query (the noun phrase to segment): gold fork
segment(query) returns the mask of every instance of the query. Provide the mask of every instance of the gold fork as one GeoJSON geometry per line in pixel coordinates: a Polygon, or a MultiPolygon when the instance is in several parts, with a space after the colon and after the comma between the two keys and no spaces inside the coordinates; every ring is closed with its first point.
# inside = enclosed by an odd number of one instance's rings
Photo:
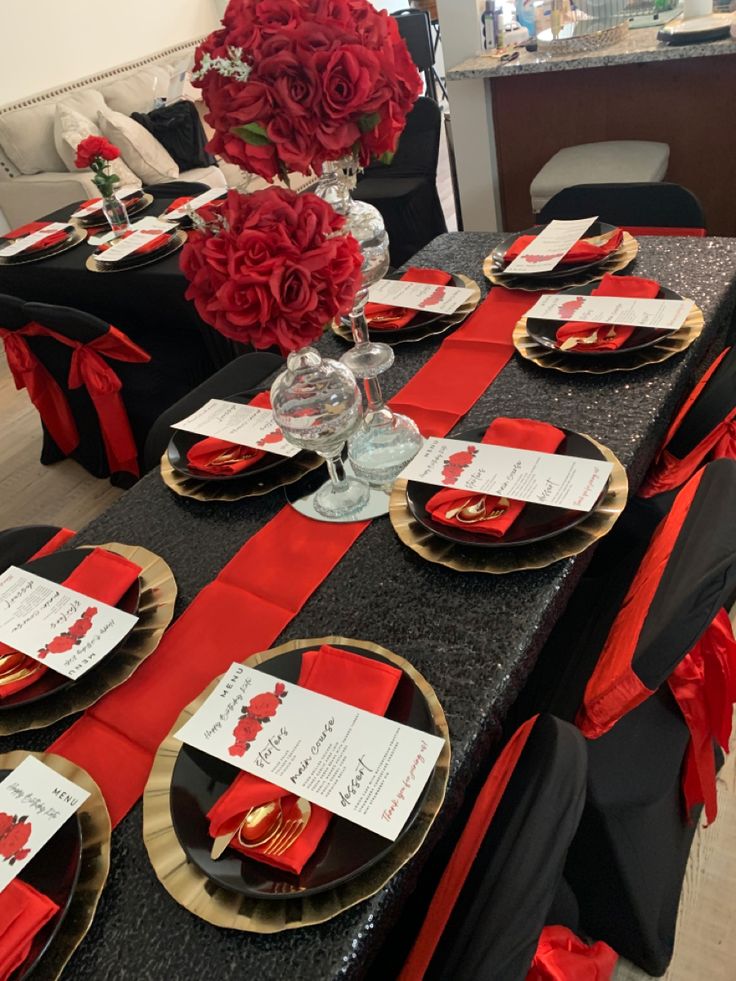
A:
{"type": "Polygon", "coordinates": [[[281,855],[291,847],[306,828],[311,816],[311,804],[300,796],[295,803],[297,814],[285,820],[280,830],[262,851],[262,854],[276,857],[281,855]]]}

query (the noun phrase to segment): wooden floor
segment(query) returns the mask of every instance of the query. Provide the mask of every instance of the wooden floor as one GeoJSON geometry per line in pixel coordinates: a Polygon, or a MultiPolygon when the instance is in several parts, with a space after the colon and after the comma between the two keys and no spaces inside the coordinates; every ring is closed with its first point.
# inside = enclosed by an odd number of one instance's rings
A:
{"type": "MultiPolygon", "coordinates": [[[[734,752],[719,777],[719,816],[713,828],[699,830],[692,849],[680,910],[676,951],[665,981],[736,981],[736,934],[732,910],[736,904],[736,756],[734,752]]],[[[78,529],[112,504],[123,492],[93,477],[71,460],[49,467],[42,467],[39,462],[41,434],[37,414],[24,391],[16,392],[4,358],[0,357],[0,528],[29,523],[50,523],[78,529]]],[[[450,230],[455,228],[449,169],[443,138],[438,187],[450,230]]],[[[623,962],[617,970],[616,981],[640,981],[649,975],[623,962]]]]}

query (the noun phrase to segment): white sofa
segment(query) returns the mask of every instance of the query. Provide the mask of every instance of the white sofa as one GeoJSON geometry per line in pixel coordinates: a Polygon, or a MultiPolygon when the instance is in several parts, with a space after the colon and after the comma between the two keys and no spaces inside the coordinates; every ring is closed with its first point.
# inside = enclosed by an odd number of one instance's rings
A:
{"type": "MultiPolygon", "coordinates": [[[[72,203],[92,197],[98,193],[91,179],[91,171],[69,172],[57,152],[54,140],[54,123],[57,103],[66,102],[82,114],[95,120],[90,107],[95,97],[90,98],[89,90],[93,89],[100,93],[111,109],[126,114],[151,111],[157,99],[166,98],[171,88],[177,98],[182,92],[180,77],[191,61],[197,40],[165,49],[146,57],[0,107],[0,227],[4,216],[7,227],[14,227],[72,203]]],[[[180,173],[177,179],[202,182],[214,187],[240,183],[237,168],[212,166],[180,173]]],[[[197,90],[190,89],[189,95],[198,95],[197,90]]]]}

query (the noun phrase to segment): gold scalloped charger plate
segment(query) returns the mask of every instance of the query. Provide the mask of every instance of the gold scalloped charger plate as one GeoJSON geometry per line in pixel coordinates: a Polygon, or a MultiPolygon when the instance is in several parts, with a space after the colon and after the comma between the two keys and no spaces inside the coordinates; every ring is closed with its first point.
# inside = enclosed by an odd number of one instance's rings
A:
{"type": "Polygon", "coordinates": [[[136,270],[160,261],[178,252],[183,246],[187,239],[187,233],[179,229],[170,235],[170,241],[154,253],[141,255],[139,261],[130,261],[133,257],[121,262],[101,262],[93,255],[88,256],[85,264],[88,271],[105,274],[119,273],[136,270]]]}
{"type": "Polygon", "coordinates": [[[65,241],[45,250],[30,253],[26,256],[22,253],[18,256],[6,258],[0,257],[0,265],[9,268],[18,265],[44,261],[75,248],[87,239],[87,232],[75,226],[65,241]]]}
{"type": "Polygon", "coordinates": [[[177,590],[175,579],[169,566],[162,558],[145,548],[114,543],[105,543],[99,546],[81,546],[87,548],[100,547],[120,555],[142,567],[139,577],[140,591],[137,623],[119,646],[72,685],[64,688],[39,701],[5,710],[0,716],[0,735],[6,735],[50,725],[93,704],[109,691],[126,681],[146,658],[154,652],[173,617],[177,590]]]}
{"type": "Polygon", "coordinates": [[[493,273],[493,258],[491,254],[484,259],[483,271],[485,276],[493,285],[530,292],[553,292],[587,285],[600,279],[607,273],[614,273],[622,271],[630,265],[638,255],[639,247],[637,240],[627,232],[624,232],[623,241],[618,250],[592,269],[581,270],[578,274],[572,274],[568,277],[544,280],[540,277],[533,278],[493,273]]]}
{"type": "Polygon", "coordinates": [[[601,502],[583,521],[553,537],[527,546],[487,549],[459,545],[434,534],[420,524],[413,516],[409,508],[406,495],[407,481],[401,479],[394,482],[389,505],[389,516],[395,532],[403,544],[427,561],[445,566],[458,572],[471,573],[501,574],[543,568],[563,559],[578,555],[609,533],[626,505],[628,494],[628,481],[624,467],[612,451],[588,435],[582,434],[598,448],[613,468],[607,490],[601,502]]]}
{"type": "Polygon", "coordinates": [[[701,334],[705,326],[703,312],[694,304],[682,327],[666,336],[655,344],[638,350],[622,351],[596,357],[587,354],[584,358],[556,350],[539,343],[527,333],[527,318],[523,317],[516,324],[512,337],[515,348],[522,357],[542,368],[555,370],[567,373],[603,374],[615,372],[633,371],[651,365],[663,362],[687,349],[701,334]]]}
{"type": "Polygon", "coordinates": [[[444,713],[435,693],[424,677],[407,661],[387,649],[369,642],[337,636],[299,639],[251,656],[244,663],[252,668],[292,650],[325,645],[347,645],[378,654],[403,670],[411,679],[427,701],[437,734],[444,738],[445,744],[434,770],[417,816],[396,844],[383,859],[359,876],[339,886],[312,896],[262,900],[248,898],[221,888],[188,860],[178,840],[172,823],[169,800],[172,774],[182,744],[172,735],[191,718],[218,683],[219,677],[181,713],[170,733],[158,749],[143,798],[143,837],[153,867],[163,886],[178,903],[198,917],[216,926],[255,933],[268,934],[315,925],[331,919],[377,893],[418,851],[443,803],[449,774],[450,754],[449,731],[444,713]]]}
{"type": "MultiPolygon", "coordinates": [[[[380,341],[392,346],[410,343],[417,343],[436,336],[440,336],[453,330],[465,321],[469,315],[475,311],[481,299],[481,292],[480,287],[476,281],[462,274],[456,274],[465,287],[473,290],[473,296],[450,316],[441,316],[422,327],[413,328],[409,325],[401,330],[385,331],[369,331],[369,340],[374,341],[380,341]]],[[[352,344],[354,340],[350,329],[335,320],[331,326],[332,330],[341,340],[352,344]]]]}
{"type": "Polygon", "coordinates": [[[162,478],[167,487],[179,496],[207,502],[213,501],[232,502],[252,497],[265,495],[279,488],[295,483],[307,474],[324,464],[324,459],[316,454],[304,451],[291,458],[284,458],[283,465],[235,480],[225,481],[201,481],[186,476],[174,469],[165,450],[161,460],[160,469],[162,478]]]}
{"type": "Polygon", "coordinates": [[[81,860],[79,874],[67,912],[58,930],[30,975],[39,981],[57,981],[72,955],[87,933],[91,924],[109,872],[110,856],[111,822],[104,799],[97,785],[85,770],[56,754],[16,750],[0,756],[0,770],[13,770],[28,756],[34,757],[88,791],[90,795],[77,811],[82,837],[81,860]]]}

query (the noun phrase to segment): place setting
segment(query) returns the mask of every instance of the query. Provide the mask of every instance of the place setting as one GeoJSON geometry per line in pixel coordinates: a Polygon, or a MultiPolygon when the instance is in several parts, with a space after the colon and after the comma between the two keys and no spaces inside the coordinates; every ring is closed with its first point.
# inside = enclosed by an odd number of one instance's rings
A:
{"type": "Polygon", "coordinates": [[[591,436],[536,420],[498,417],[486,428],[467,429],[448,439],[430,438],[393,486],[389,512],[391,523],[400,540],[424,559],[458,571],[497,574],[540,568],[582,552],[610,531],[627,503],[628,485],[625,470],[613,452],[591,436]]]}
{"type": "Polygon", "coordinates": [[[94,253],[87,258],[86,266],[89,271],[97,273],[112,273],[141,268],[160,261],[179,251],[187,240],[186,232],[173,226],[166,228],[159,225],[155,227],[145,225],[141,227],[133,227],[128,231],[112,239],[102,242],[94,253]]]}
{"type": "MultiPolygon", "coordinates": [[[[481,295],[480,288],[476,282],[465,275],[445,273],[441,270],[412,267],[400,276],[380,280],[369,287],[365,314],[369,341],[380,341],[392,346],[404,343],[414,343],[445,334],[462,324],[478,305],[481,295]]],[[[353,344],[354,340],[350,326],[341,319],[332,322],[332,331],[345,342],[353,344]]]]}
{"type": "Polygon", "coordinates": [[[234,664],[186,707],[159,748],[144,795],[144,842],[159,880],[175,900],[197,916],[217,926],[258,933],[272,933],[322,923],[376,893],[419,849],[443,802],[449,772],[450,746],[446,719],[432,688],[412,665],[391,651],[367,641],[330,636],[292,641],[234,664]]]}
{"type": "Polygon", "coordinates": [[[541,296],[514,328],[513,343],[519,355],[538,366],[568,373],[603,374],[620,371],[630,371],[662,362],[685,350],[700,336],[705,324],[702,312],[692,301],[651,279],[607,273],[598,284],[567,289],[555,294],[541,296]]]}
{"type": "Polygon", "coordinates": [[[96,702],[102,695],[124,682],[155,649],[173,617],[176,585],[169,566],[156,554],[140,547],[109,543],[102,545],[59,550],[17,566],[12,566],[0,573],[0,735],[47,726],[96,702]]]}
{"type": "Polygon", "coordinates": [[[236,501],[249,497],[267,494],[278,488],[290,485],[324,464],[324,459],[315,453],[300,449],[284,439],[271,411],[269,391],[262,387],[223,399],[212,399],[198,410],[172,426],[173,432],[160,466],[163,482],[177,495],[203,501],[236,501]]]}
{"type": "Polygon", "coordinates": [[[35,221],[0,235],[0,265],[11,266],[41,261],[69,250],[83,243],[88,233],[72,224],[61,222],[35,221]]]}
{"type": "Polygon", "coordinates": [[[194,219],[202,209],[216,207],[218,202],[228,194],[228,188],[216,187],[195,196],[180,196],[171,202],[160,216],[161,220],[178,224],[182,228],[189,230],[194,227],[194,219]]]}
{"type": "MultiPolygon", "coordinates": [[[[81,203],[71,215],[69,219],[82,229],[97,229],[108,225],[108,220],[103,209],[103,197],[96,197],[81,203]]],[[[144,192],[141,188],[127,187],[114,192],[115,196],[124,206],[129,217],[137,216],[153,204],[155,198],[148,192],[144,192]]]]}
{"type": "Polygon", "coordinates": [[[102,793],[84,769],[53,753],[41,754],[21,750],[0,755],[0,914],[3,926],[0,938],[0,976],[18,981],[34,976],[56,981],[90,927],[108,875],[110,860],[111,822],[102,793]]]}
{"type": "Polygon", "coordinates": [[[537,225],[509,236],[484,260],[483,272],[493,285],[526,291],[557,290],[585,286],[601,278],[604,274],[623,271],[638,255],[638,242],[626,231],[592,217],[578,220],[555,220],[546,225],[537,225]]]}

